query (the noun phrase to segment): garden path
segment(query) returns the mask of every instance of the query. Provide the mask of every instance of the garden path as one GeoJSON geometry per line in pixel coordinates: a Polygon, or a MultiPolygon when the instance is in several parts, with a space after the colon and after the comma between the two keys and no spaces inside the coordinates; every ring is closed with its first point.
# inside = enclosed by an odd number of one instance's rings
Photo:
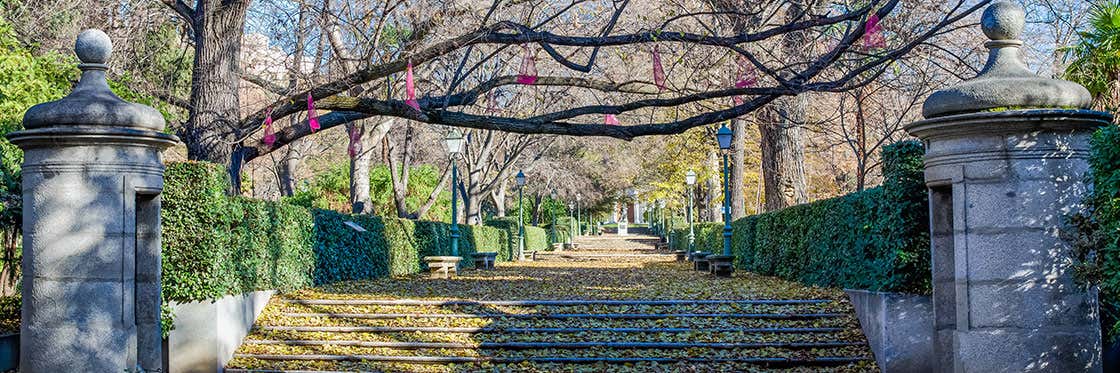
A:
{"type": "Polygon", "coordinates": [[[728,280],[691,270],[690,263],[675,263],[673,255],[655,248],[656,237],[608,235],[578,239],[579,249],[538,254],[535,261],[500,263],[493,271],[465,270],[454,280],[431,279],[424,275],[340,283],[274,297],[228,367],[227,372],[372,371],[421,371],[426,372],[505,371],[761,371],[768,370],[864,372],[877,370],[853,312],[842,290],[809,287],[740,271],[728,280]]]}

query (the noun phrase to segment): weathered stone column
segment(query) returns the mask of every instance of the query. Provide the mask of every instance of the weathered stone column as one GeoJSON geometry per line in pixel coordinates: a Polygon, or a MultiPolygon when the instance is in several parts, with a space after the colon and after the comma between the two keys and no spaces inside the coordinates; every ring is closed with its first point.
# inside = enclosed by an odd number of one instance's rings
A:
{"type": "Polygon", "coordinates": [[[991,55],[978,77],[934,94],[924,103],[923,114],[928,119],[908,125],[907,130],[926,144],[925,177],[930,193],[936,371],[944,372],[1101,372],[1101,341],[1096,290],[1076,283],[1071,275],[1067,244],[1058,237],[1064,217],[1080,208],[1091,132],[1112,120],[1108,113],[1085,110],[1091,104],[1088,90],[1074,83],[1035,76],[1022,62],[1020,35],[1024,24],[1024,9],[1010,2],[998,2],[983,13],[982,26],[991,55]]]}
{"type": "Polygon", "coordinates": [[[72,93],[63,99],[34,106],[24,115],[24,129],[7,137],[25,151],[23,167],[23,274],[20,366],[22,372],[118,372],[161,368],[160,305],[160,194],[164,181],[160,151],[178,141],[173,135],[162,133],[165,122],[160,113],[153,108],[123,101],[109,90],[105,74],[112,47],[109,37],[99,30],[87,30],[78,35],[75,50],[81,62],[82,77],[72,93]]]}

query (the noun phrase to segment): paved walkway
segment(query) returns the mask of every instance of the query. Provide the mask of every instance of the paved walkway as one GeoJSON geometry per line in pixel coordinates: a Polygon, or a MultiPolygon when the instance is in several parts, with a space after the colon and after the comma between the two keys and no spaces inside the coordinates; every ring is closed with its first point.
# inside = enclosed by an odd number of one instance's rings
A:
{"type": "Polygon", "coordinates": [[[732,279],[722,279],[691,270],[690,263],[675,263],[672,255],[654,248],[654,236],[608,236],[579,238],[577,250],[541,253],[532,262],[502,263],[493,271],[466,270],[454,280],[429,279],[425,275],[341,283],[287,294],[274,298],[226,371],[436,371],[756,371],[778,369],[785,371],[876,371],[874,364],[851,308],[841,291],[809,287],[747,273],[736,273],[732,279]]]}

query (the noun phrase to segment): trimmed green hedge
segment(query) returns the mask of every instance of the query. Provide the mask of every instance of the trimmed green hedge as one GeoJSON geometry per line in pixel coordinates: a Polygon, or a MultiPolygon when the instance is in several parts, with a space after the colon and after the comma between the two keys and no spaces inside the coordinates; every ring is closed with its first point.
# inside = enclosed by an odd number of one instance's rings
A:
{"type": "MultiPolygon", "coordinates": [[[[732,250],[739,268],[766,275],[772,275],[813,285],[926,294],[931,291],[930,276],[927,194],[923,182],[922,145],[914,140],[885,146],[882,153],[884,181],[882,186],[843,196],[743,218],[733,222],[732,250]]],[[[703,223],[695,225],[696,250],[718,253],[722,251],[722,223],[703,223]]],[[[688,227],[684,227],[673,231],[674,247],[679,249],[687,244],[688,227]]]]}
{"type": "MultiPolygon", "coordinates": [[[[486,221],[484,227],[502,230],[503,232],[504,243],[493,247],[498,248],[498,259],[505,261],[516,259],[517,247],[518,225],[514,217],[511,219],[497,219],[486,221]]],[[[525,225],[525,252],[550,250],[549,232],[544,228],[530,225],[525,225]]]]}
{"type": "Polygon", "coordinates": [[[1092,139],[1092,146],[1089,160],[1093,188],[1086,202],[1089,209],[1088,219],[1071,219],[1070,223],[1075,231],[1080,230],[1072,243],[1074,253],[1078,256],[1074,272],[1080,280],[1099,283],[1100,310],[1102,329],[1106,342],[1115,341],[1120,337],[1120,127],[1113,125],[1097,130],[1092,139]]]}
{"type": "MultiPolygon", "coordinates": [[[[165,300],[179,302],[214,300],[226,295],[262,290],[291,290],[319,284],[417,273],[425,270],[422,257],[432,255],[450,255],[450,225],[445,223],[359,215],[350,215],[328,210],[310,209],[292,204],[225,196],[225,189],[228,184],[224,168],[219,165],[201,162],[168,163],[163,198],[163,295],[165,300]],[[347,225],[348,220],[360,226],[364,232],[347,225]]],[[[478,248],[485,250],[507,250],[506,261],[509,257],[506,234],[501,228],[460,225],[459,253],[466,258],[478,248]]],[[[541,228],[527,227],[527,235],[535,246],[546,236],[541,228]]],[[[468,268],[474,264],[467,260],[462,264],[468,268]]]]}
{"type": "Polygon", "coordinates": [[[162,203],[162,266],[163,298],[168,301],[185,302],[217,299],[225,295],[268,289],[290,290],[311,285],[311,275],[315,261],[311,251],[312,214],[308,210],[291,205],[228,197],[224,193],[227,184],[223,167],[213,164],[189,162],[168,164],[162,203]]]}

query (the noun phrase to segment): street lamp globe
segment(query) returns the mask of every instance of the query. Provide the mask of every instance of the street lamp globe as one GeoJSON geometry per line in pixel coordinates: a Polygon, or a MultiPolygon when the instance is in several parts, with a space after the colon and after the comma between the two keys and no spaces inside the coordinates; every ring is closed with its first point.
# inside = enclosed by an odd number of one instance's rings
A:
{"type": "Polygon", "coordinates": [[[725,151],[730,150],[732,142],[733,132],[726,125],[722,125],[719,129],[716,134],[717,141],[721,150],[725,151]]]}
{"type": "Polygon", "coordinates": [[[447,148],[449,153],[454,156],[461,152],[464,141],[464,138],[461,132],[457,129],[453,129],[447,136],[445,140],[447,148]]]}
{"type": "Polygon", "coordinates": [[[686,184],[690,186],[695,185],[697,177],[697,175],[693,170],[689,170],[686,174],[685,178],[686,184]]]}
{"type": "Polygon", "coordinates": [[[523,173],[523,172],[519,171],[517,175],[515,177],[516,183],[518,187],[522,187],[525,185],[526,181],[526,177],[523,173]]]}

